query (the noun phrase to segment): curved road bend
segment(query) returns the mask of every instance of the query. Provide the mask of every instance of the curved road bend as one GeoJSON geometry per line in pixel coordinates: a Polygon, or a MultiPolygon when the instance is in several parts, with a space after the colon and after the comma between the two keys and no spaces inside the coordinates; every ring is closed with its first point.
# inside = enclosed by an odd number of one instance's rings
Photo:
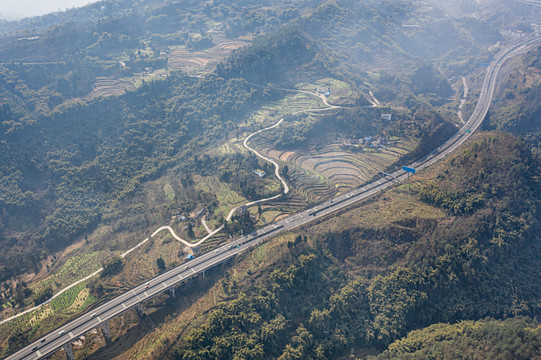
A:
{"type": "MultiPolygon", "coordinates": [[[[194,243],[184,240],[177,235],[171,226],[166,225],[160,227],[156,230],[148,237],[120,255],[121,258],[125,258],[129,254],[146,243],[146,242],[163,230],[168,231],[174,239],[189,247],[194,247],[198,246],[223,229],[223,224],[214,230],[210,229],[203,216],[201,221],[207,232],[206,236],[194,243]]],[[[289,188],[287,184],[279,174],[279,164],[273,160],[261,155],[259,152],[247,145],[248,140],[253,136],[259,133],[273,128],[279,125],[285,119],[281,118],[276,124],[257,131],[251,134],[244,140],[243,144],[248,150],[253,152],[259,157],[275,165],[275,174],[284,187],[284,191],[272,197],[261,199],[244,204],[244,206],[250,206],[276,199],[289,192],[289,188]]],[[[68,290],[81,283],[93,277],[103,271],[103,266],[91,274],[69,285],[61,290],[43,303],[28,309],[6,319],[0,321],[0,325],[7,322],[38,309],[45,305],[68,290]]],[[[281,89],[283,90],[306,93],[322,99],[328,107],[324,108],[308,109],[294,112],[292,115],[304,112],[313,112],[324,111],[340,107],[328,104],[326,98],[319,94],[316,94],[301,90],[287,89],[281,89]]],[[[234,207],[229,213],[226,219],[229,222],[238,207],[234,207]]]]}
{"type": "MultiPolygon", "coordinates": [[[[16,359],[38,359],[51,353],[80,336],[102,324],[106,321],[151,298],[173,286],[177,285],[216,265],[234,257],[239,254],[280,233],[303,225],[372,196],[400,181],[406,179],[408,174],[400,169],[392,174],[393,179],[383,178],[318,205],[306,211],[300,212],[276,223],[267,226],[250,235],[244,236],[173,269],[150,280],[148,286],[140,285],[124,293],[91,311],[92,314],[84,314],[43,337],[35,341],[7,358],[11,360],[16,359]],[[37,346],[37,350],[31,350],[37,346]]],[[[409,165],[418,169],[423,169],[440,160],[460,146],[480,125],[487,112],[494,93],[496,78],[504,61],[519,54],[523,53],[533,47],[541,45],[541,37],[534,37],[508,46],[496,55],[493,62],[489,65],[477,105],[473,114],[459,132],[439,148],[423,158],[409,165]]]]}

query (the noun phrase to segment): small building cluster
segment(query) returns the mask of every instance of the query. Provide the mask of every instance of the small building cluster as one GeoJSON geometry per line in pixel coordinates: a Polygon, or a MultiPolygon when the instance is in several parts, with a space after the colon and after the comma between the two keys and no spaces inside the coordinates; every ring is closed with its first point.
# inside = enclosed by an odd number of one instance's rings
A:
{"type": "Polygon", "coordinates": [[[368,136],[360,138],[347,138],[343,140],[343,146],[349,148],[354,148],[357,150],[365,150],[365,148],[374,149],[385,149],[389,146],[394,144],[398,140],[391,140],[386,137],[382,135],[375,135],[373,136],[368,136]]]}
{"type": "Polygon", "coordinates": [[[253,170],[252,173],[253,173],[259,177],[261,178],[265,177],[266,174],[265,171],[258,169],[257,170],[253,170]]]}
{"type": "Polygon", "coordinates": [[[243,215],[248,212],[248,207],[245,205],[241,205],[237,210],[237,214],[239,215],[243,215]]]}
{"type": "Polygon", "coordinates": [[[326,89],[319,89],[315,88],[314,91],[314,93],[323,94],[327,97],[329,97],[331,94],[331,89],[330,87],[325,90],[326,89]]]}

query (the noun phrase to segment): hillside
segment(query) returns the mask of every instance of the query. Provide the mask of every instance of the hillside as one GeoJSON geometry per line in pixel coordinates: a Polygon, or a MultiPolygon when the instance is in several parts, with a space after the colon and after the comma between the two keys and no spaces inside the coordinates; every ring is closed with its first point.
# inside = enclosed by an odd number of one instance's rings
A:
{"type": "Polygon", "coordinates": [[[535,148],[538,153],[541,148],[541,125],[539,121],[541,114],[541,107],[538,101],[541,91],[541,48],[530,52],[521,58],[509,63],[506,67],[505,76],[499,88],[498,95],[494,110],[491,112],[489,120],[484,127],[490,129],[494,129],[511,132],[524,138],[529,144],[535,148]]]}
{"type": "MultiPolygon", "coordinates": [[[[297,86],[300,78],[305,85],[327,76],[345,78],[349,93],[342,97],[344,105],[364,105],[369,103],[358,83],[350,81],[347,63],[338,68],[333,65],[339,60],[326,50],[329,42],[336,42],[337,33],[321,31],[327,24],[300,31],[304,23],[329,20],[325,14],[331,12],[344,19],[334,30],[343,31],[354,21],[368,19],[377,10],[367,7],[345,12],[348,3],[313,4],[305,7],[306,15],[275,31],[258,22],[243,26],[234,35],[230,22],[240,8],[216,4],[214,8],[200,8],[196,4],[181,11],[178,4],[157,3],[152,6],[153,14],[143,30],[126,26],[127,22],[142,21],[139,6],[130,14],[121,13],[121,3],[111,14],[107,24],[92,17],[85,21],[57,24],[39,37],[38,41],[19,41],[7,35],[0,42],[10,52],[4,52],[1,122],[3,159],[0,168],[3,187],[0,200],[3,259],[0,279],[5,280],[27,271],[40,272],[48,255],[64,248],[83,236],[87,239],[100,226],[109,224],[121,231],[127,227],[121,217],[136,216],[148,227],[153,223],[166,220],[166,215],[155,216],[142,209],[140,202],[131,202],[134,195],[142,196],[141,186],[164,175],[164,171],[174,168],[190,169],[189,158],[219,146],[232,134],[238,135],[251,128],[242,125],[249,113],[284,95],[260,88],[252,83],[282,82],[291,87],[297,86]],[[266,29],[271,33],[255,40],[253,45],[238,51],[203,80],[185,73],[176,73],[160,54],[172,54],[172,45],[159,46],[152,41],[140,49],[144,29],[160,35],[173,31],[172,24],[177,18],[165,13],[182,17],[190,13],[228,25],[226,31],[216,23],[216,32],[231,38],[266,29]],[[120,97],[87,96],[97,75],[128,78],[148,66],[156,70],[164,66],[169,75],[138,78],[139,87],[120,97]],[[151,27],[150,19],[156,17],[162,19],[156,27],[151,27]],[[98,48],[97,44],[107,39],[109,45],[98,48]],[[124,44],[114,43],[122,37],[124,44]],[[274,74],[284,74],[281,79],[274,74]]],[[[415,144],[417,138],[430,134],[434,128],[451,121],[439,118],[432,113],[416,124],[401,122],[399,132],[388,123],[389,133],[405,134],[405,146],[392,155],[395,161],[415,144]]],[[[384,20],[390,24],[398,22],[413,11],[410,3],[384,5],[383,12],[399,9],[397,15],[384,20]]],[[[381,33],[386,30],[368,22],[363,29],[381,33]]],[[[280,19],[288,20],[289,8],[298,8],[294,2],[283,9],[280,19]]],[[[450,135],[454,128],[446,126],[437,141],[450,135]]],[[[93,5],[72,12],[76,13],[95,12],[93,5]]],[[[374,124],[372,133],[384,131],[381,124],[374,124]]],[[[338,44],[357,36],[352,32],[338,44]]],[[[202,30],[191,23],[189,32],[202,30]]],[[[436,73],[430,73],[432,77],[443,79],[436,73]]],[[[394,162],[387,159],[383,168],[394,162]]],[[[363,178],[374,175],[371,169],[363,178]]],[[[132,230],[146,228],[138,224],[132,230]]],[[[416,82],[433,81],[419,78],[416,82]]],[[[111,247],[101,242],[100,248],[111,247]]],[[[420,97],[422,91],[413,89],[420,97]]],[[[359,74],[361,81],[367,75],[359,74]]]]}
{"type": "MultiPolygon", "coordinates": [[[[436,1],[297,1],[236,1],[144,0],[133,3],[109,0],[77,9],[0,25],[0,130],[0,278],[0,319],[5,319],[44,302],[79,279],[87,278],[44,305],[0,326],[0,354],[7,355],[73,318],[155,276],[187,261],[187,254],[213,251],[217,246],[362,185],[432,152],[454,133],[474,108],[487,64],[505,43],[537,31],[532,19],[506,2],[461,6],[459,13],[436,1]],[[180,238],[156,229],[172,229],[180,238]],[[199,247],[184,246],[205,239],[199,247]]],[[[540,313],[539,212],[541,191],[538,118],[539,50],[505,64],[484,131],[446,160],[375,197],[293,233],[285,234],[183,286],[177,299],[164,294],[146,302],[149,316],[139,323],[133,310],[111,321],[113,343],[102,347],[103,338],[96,332],[74,341],[77,358],[197,359],[202,358],[332,358],[390,356],[409,333],[414,339],[429,337],[433,324],[450,323],[442,332],[454,333],[457,322],[494,333],[493,321],[514,328],[527,328],[540,313]],[[517,326],[503,320],[523,315],[517,326]]],[[[428,343],[419,347],[418,357],[448,345],[428,343]]],[[[457,346],[480,347],[453,336],[457,346]]]]}
{"type": "Polygon", "coordinates": [[[538,322],[523,318],[517,318],[501,321],[486,319],[477,322],[465,321],[453,325],[445,324],[439,324],[431,326],[425,329],[411,332],[406,338],[390,345],[388,349],[379,359],[424,359],[434,357],[444,357],[448,359],[477,358],[506,359],[532,359],[538,357],[541,343],[541,328],[538,322]]]}
{"type": "MultiPolygon", "coordinates": [[[[531,154],[525,143],[509,135],[490,133],[479,136],[460,153],[408,183],[391,190],[360,206],[295,233],[282,236],[202,279],[182,290],[191,302],[168,300],[165,308],[173,317],[152,317],[159,326],[135,344],[131,353],[138,358],[160,357],[174,359],[219,358],[341,358],[353,354],[360,358],[389,349],[381,356],[393,358],[410,347],[407,342],[416,341],[419,355],[447,348],[451,345],[430,342],[435,330],[421,330],[396,343],[411,330],[437,323],[482,319],[488,316],[500,319],[515,316],[538,316],[541,290],[536,284],[541,272],[539,256],[541,250],[536,234],[539,229],[540,181],[530,173],[539,173],[541,164],[531,154]]],[[[507,321],[508,328],[494,327],[490,321],[485,325],[467,322],[462,325],[486,335],[486,346],[505,346],[496,339],[504,332],[514,333],[527,326],[507,321]]],[[[449,334],[447,340],[474,351],[483,344],[470,343],[454,334],[458,331],[448,325],[438,325],[433,328],[449,334]]],[[[507,347],[509,359],[523,348],[507,347]]],[[[532,335],[529,351],[535,355],[535,335],[532,335]]],[[[164,305],[160,300],[149,307],[164,305]]]]}

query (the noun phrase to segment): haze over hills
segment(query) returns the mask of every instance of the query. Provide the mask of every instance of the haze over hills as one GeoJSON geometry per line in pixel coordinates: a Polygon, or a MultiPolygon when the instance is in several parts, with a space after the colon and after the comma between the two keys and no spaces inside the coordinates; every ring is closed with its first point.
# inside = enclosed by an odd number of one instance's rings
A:
{"type": "Polygon", "coordinates": [[[17,1],[17,2],[2,0],[0,3],[2,10],[0,14],[0,18],[7,20],[18,20],[27,17],[32,17],[34,16],[43,15],[61,10],[62,11],[70,8],[83,6],[95,1],[97,0],[53,0],[47,1],[25,0],[17,1]]]}
{"type": "MultiPolygon", "coordinates": [[[[233,240],[348,193],[421,158],[434,156],[474,113],[489,65],[508,44],[540,36],[541,25],[534,5],[508,1],[420,1],[398,0],[276,1],[108,0],[71,10],[0,24],[0,233],[0,335],[0,351],[4,357],[28,346],[29,356],[48,344],[56,328],[72,319],[86,319],[100,305],[174,267],[190,267],[190,258],[216,251],[233,240]]],[[[541,148],[539,94],[541,87],[540,47],[534,47],[501,64],[492,104],[482,127],[457,152],[382,193],[306,225],[281,234],[177,288],[175,298],[165,293],[146,301],[144,314],[129,310],[107,322],[110,338],[96,330],[70,340],[75,358],[202,359],[421,358],[444,352],[446,358],[500,355],[501,359],[536,358],[539,354],[540,255],[541,148]]]]}

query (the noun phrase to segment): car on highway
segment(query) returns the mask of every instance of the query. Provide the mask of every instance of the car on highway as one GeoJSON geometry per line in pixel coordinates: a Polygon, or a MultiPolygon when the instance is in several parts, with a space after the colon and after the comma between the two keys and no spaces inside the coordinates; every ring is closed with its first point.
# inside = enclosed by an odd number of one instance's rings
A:
{"type": "Polygon", "coordinates": [[[36,346],[35,345],[32,349],[32,351],[36,351],[38,347],[36,346]]]}
{"type": "Polygon", "coordinates": [[[146,282],[148,283],[145,283],[145,289],[148,289],[150,284],[150,282],[146,282]]]}
{"type": "Polygon", "coordinates": [[[65,330],[61,330],[58,334],[59,335],[63,335],[65,332],[65,330]]]}
{"type": "Polygon", "coordinates": [[[98,314],[95,313],[91,314],[90,319],[91,317],[91,319],[96,317],[97,315],[98,314]]]}
{"type": "Polygon", "coordinates": [[[43,338],[40,342],[40,343],[44,343],[46,340],[46,338],[43,338]]]}

